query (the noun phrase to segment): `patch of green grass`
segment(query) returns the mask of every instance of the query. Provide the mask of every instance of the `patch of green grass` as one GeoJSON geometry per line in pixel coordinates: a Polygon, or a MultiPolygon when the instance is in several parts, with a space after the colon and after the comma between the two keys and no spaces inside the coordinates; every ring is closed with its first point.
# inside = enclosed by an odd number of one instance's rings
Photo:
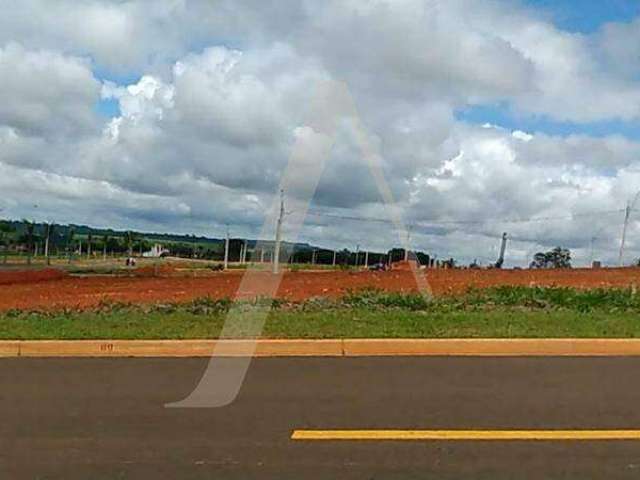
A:
{"type": "Polygon", "coordinates": [[[406,294],[394,292],[387,292],[369,289],[355,292],[351,292],[344,297],[340,303],[347,306],[363,308],[368,307],[396,308],[405,309],[411,311],[426,310],[434,307],[434,302],[422,295],[413,293],[411,294],[406,294]]]}
{"type": "Polygon", "coordinates": [[[339,300],[319,298],[300,303],[290,303],[260,299],[235,305],[228,299],[219,300],[203,298],[184,304],[157,304],[148,307],[106,302],[91,311],[66,311],[53,313],[12,311],[0,314],[0,339],[161,339],[218,338],[228,314],[232,312],[234,320],[227,334],[233,337],[245,337],[255,331],[255,325],[267,315],[263,336],[274,338],[565,338],[640,338],[640,301],[633,290],[602,290],[580,291],[558,288],[501,287],[484,291],[473,291],[462,297],[428,299],[420,295],[389,293],[371,290],[351,293],[339,300]]]}
{"type": "MultiPolygon", "coordinates": [[[[465,311],[433,312],[398,310],[375,310],[359,307],[348,309],[306,311],[274,310],[269,313],[263,335],[272,338],[534,338],[567,337],[590,338],[606,337],[613,338],[629,338],[640,337],[640,321],[637,314],[626,312],[614,314],[603,312],[582,313],[573,311],[522,311],[504,308],[487,311],[465,311]]],[[[144,311],[125,308],[108,312],[77,312],[52,315],[24,314],[5,315],[0,318],[0,339],[159,339],[218,338],[226,317],[222,312],[190,311],[186,309],[144,311]]],[[[252,332],[251,322],[258,320],[258,313],[248,309],[240,314],[241,321],[235,323],[231,336],[241,338],[252,332]]]]}
{"type": "Polygon", "coordinates": [[[570,288],[548,287],[516,287],[504,286],[485,290],[471,291],[463,300],[472,305],[481,305],[492,304],[506,306],[522,306],[534,308],[564,308],[583,312],[601,309],[631,309],[640,310],[640,298],[633,289],[603,289],[579,290],[570,288]]]}

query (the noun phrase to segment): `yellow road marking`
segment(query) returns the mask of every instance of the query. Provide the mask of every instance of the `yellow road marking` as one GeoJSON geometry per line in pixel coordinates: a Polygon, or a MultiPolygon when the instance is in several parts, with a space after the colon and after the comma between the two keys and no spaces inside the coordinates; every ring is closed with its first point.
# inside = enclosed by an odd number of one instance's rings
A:
{"type": "Polygon", "coordinates": [[[640,440],[640,430],[294,430],[290,439],[298,441],[436,441],[577,441],[616,440],[640,440]]]}

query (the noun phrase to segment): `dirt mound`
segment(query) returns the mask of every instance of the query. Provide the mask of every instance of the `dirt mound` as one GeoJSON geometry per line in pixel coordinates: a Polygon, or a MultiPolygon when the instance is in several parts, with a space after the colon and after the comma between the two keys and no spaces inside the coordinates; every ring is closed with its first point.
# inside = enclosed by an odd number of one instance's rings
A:
{"type": "Polygon", "coordinates": [[[402,271],[406,271],[410,272],[415,271],[419,269],[419,267],[418,263],[414,260],[410,260],[406,261],[401,261],[395,262],[391,265],[393,270],[402,271]]]}
{"type": "Polygon", "coordinates": [[[133,276],[138,277],[145,278],[163,276],[170,276],[176,273],[176,267],[172,265],[161,265],[157,266],[151,266],[136,268],[133,272],[133,276]]]}
{"type": "Polygon", "coordinates": [[[67,276],[66,272],[54,269],[45,269],[43,270],[18,270],[0,271],[0,285],[10,285],[25,284],[65,279],[67,276]]]}

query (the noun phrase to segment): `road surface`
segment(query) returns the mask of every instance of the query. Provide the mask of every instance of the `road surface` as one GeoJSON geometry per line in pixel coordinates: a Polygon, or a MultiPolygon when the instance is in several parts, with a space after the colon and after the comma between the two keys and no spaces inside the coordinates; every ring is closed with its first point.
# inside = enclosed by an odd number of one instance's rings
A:
{"type": "Polygon", "coordinates": [[[185,398],[196,383],[208,361],[201,359],[8,359],[0,360],[0,479],[83,480],[118,479],[457,479],[640,479],[640,441],[319,441],[295,441],[290,438],[295,430],[525,430],[640,429],[640,358],[574,358],[330,358],[254,359],[238,400],[229,407],[218,409],[166,409],[164,404],[185,398]]]}

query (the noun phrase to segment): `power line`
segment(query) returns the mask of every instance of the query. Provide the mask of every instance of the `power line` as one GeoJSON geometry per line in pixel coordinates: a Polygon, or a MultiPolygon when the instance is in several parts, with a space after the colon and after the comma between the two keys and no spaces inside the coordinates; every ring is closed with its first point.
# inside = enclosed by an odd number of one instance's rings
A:
{"type": "MultiPolygon", "coordinates": [[[[479,225],[495,223],[507,224],[545,222],[549,221],[568,220],[572,220],[576,218],[586,218],[603,216],[624,213],[626,209],[619,209],[617,210],[597,211],[582,213],[578,213],[566,216],[531,217],[527,218],[505,219],[460,220],[423,220],[406,225],[408,226],[435,225],[435,226],[454,225],[479,225]]],[[[385,218],[332,214],[323,212],[309,211],[307,214],[315,217],[364,222],[389,224],[394,223],[390,220],[385,218]]]]}
{"type": "MultiPolygon", "coordinates": [[[[434,227],[444,227],[450,225],[469,226],[514,224],[537,223],[555,221],[569,221],[578,219],[602,217],[623,214],[626,209],[618,209],[615,210],[590,211],[561,216],[527,217],[504,219],[493,218],[476,220],[425,220],[404,224],[408,228],[413,228],[419,231],[425,228],[434,227]]],[[[307,212],[309,216],[332,219],[350,221],[375,223],[388,225],[395,223],[387,218],[350,215],[346,215],[324,212],[316,210],[307,212]]],[[[459,259],[470,258],[492,262],[495,259],[480,255],[466,254],[451,255],[440,252],[439,257],[444,258],[450,257],[459,259]]],[[[517,236],[509,237],[514,241],[529,244],[545,244],[539,239],[534,239],[517,236]]],[[[500,238],[501,235],[476,232],[485,237],[490,238],[500,238]]]]}

